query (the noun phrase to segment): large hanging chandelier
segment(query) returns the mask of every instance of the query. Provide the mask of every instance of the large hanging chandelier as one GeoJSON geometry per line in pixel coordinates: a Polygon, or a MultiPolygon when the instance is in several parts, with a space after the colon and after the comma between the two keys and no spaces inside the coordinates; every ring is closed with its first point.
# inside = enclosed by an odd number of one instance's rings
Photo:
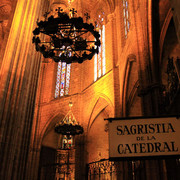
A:
{"type": "Polygon", "coordinates": [[[50,12],[48,12],[44,15],[45,19],[37,22],[37,26],[33,32],[34,36],[33,37],[33,42],[35,45],[36,50],[43,54],[44,58],[50,58],[57,62],[61,61],[62,62],[71,63],[76,62],[81,63],[86,60],[91,60],[94,55],[99,52],[100,42],[100,35],[93,25],[86,22],[84,23],[82,17],[75,17],[77,12],[73,7],[70,11],[71,16],[66,13],[60,7],[56,10],[57,14],[55,18],[52,14],[49,17],[50,12]]]}

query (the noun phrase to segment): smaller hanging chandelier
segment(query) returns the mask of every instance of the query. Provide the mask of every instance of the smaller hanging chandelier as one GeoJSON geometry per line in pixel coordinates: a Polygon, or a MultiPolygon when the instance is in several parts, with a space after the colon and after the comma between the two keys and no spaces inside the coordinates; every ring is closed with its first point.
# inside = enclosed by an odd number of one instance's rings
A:
{"type": "Polygon", "coordinates": [[[94,26],[92,24],[84,23],[82,17],[74,17],[77,12],[73,7],[70,11],[71,17],[66,13],[60,7],[56,9],[57,15],[55,18],[53,15],[47,16],[51,13],[49,11],[44,15],[45,19],[44,21],[37,21],[37,26],[33,32],[34,36],[33,37],[33,42],[37,51],[43,54],[44,58],[50,58],[57,62],[61,61],[62,62],[66,62],[67,64],[75,62],[81,63],[86,60],[91,60],[94,55],[99,52],[100,42],[100,34],[96,31],[94,26]]]}
{"type": "Polygon", "coordinates": [[[59,134],[66,135],[67,135],[68,138],[71,134],[73,136],[83,134],[84,131],[82,126],[79,125],[76,120],[71,110],[72,104],[73,106],[72,102],[69,102],[70,111],[69,109],[69,111],[62,121],[61,121],[55,125],[55,132],[59,134]]]}

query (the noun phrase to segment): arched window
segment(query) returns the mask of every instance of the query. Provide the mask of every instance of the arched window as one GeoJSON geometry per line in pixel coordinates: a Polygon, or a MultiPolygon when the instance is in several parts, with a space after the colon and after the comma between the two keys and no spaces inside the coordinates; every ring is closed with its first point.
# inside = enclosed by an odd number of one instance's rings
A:
{"type": "Polygon", "coordinates": [[[127,35],[129,31],[130,25],[129,15],[129,11],[128,8],[129,10],[128,4],[128,0],[123,0],[123,11],[124,25],[125,38],[127,38],[127,35]]]}
{"type": "Polygon", "coordinates": [[[70,76],[70,74],[71,64],[67,64],[64,62],[58,62],[57,74],[56,81],[55,96],[55,98],[59,97],[60,95],[60,97],[66,95],[70,94],[69,93],[70,76]]]}
{"type": "Polygon", "coordinates": [[[99,30],[101,45],[99,49],[99,53],[97,54],[95,54],[94,59],[94,81],[95,81],[99,78],[104,75],[106,70],[105,53],[105,26],[104,21],[105,21],[104,17],[104,13],[100,13],[102,14],[99,14],[96,24],[96,28],[100,29],[99,30]]]}
{"type": "Polygon", "coordinates": [[[70,149],[72,147],[73,143],[73,136],[72,135],[66,136],[68,135],[63,135],[62,142],[62,149],[70,149]]]}

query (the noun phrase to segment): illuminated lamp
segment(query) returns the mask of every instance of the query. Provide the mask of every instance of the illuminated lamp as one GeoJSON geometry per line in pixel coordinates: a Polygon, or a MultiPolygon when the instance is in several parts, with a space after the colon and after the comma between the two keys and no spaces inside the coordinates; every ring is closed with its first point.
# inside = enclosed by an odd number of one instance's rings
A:
{"type": "Polygon", "coordinates": [[[70,109],[66,116],[65,115],[64,119],[59,122],[55,125],[55,132],[59,134],[66,135],[67,135],[67,137],[83,134],[84,131],[82,126],[79,125],[76,120],[71,110],[72,104],[73,106],[72,102],[69,102],[69,105],[70,109]]]}

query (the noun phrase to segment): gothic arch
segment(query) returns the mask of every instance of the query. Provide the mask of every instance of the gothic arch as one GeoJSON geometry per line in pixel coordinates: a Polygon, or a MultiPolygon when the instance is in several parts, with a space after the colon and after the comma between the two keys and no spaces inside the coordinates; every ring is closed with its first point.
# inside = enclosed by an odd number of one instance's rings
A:
{"type": "Polygon", "coordinates": [[[68,1],[62,0],[64,1],[61,0],[61,2],[58,2],[54,1],[56,2],[51,2],[50,6],[50,10],[56,11],[55,10],[59,7],[60,7],[64,10],[66,10],[66,9],[68,6],[68,1]]]}
{"type": "Polygon", "coordinates": [[[110,13],[113,13],[115,9],[115,2],[112,0],[106,0],[106,4],[107,3],[109,7],[110,13]]]}
{"type": "Polygon", "coordinates": [[[90,18],[96,19],[96,16],[97,18],[99,14],[98,13],[100,12],[104,12],[106,17],[109,14],[113,13],[115,8],[115,3],[113,1],[109,0],[104,0],[106,1],[100,0],[102,1],[93,1],[95,2],[91,1],[89,1],[91,2],[87,1],[87,7],[84,7],[86,11],[90,12],[90,13],[92,17],[90,18]],[[88,7],[88,3],[89,5],[91,4],[95,4],[95,7],[92,7],[92,8],[89,6],[88,7]]]}
{"type": "MultiPolygon", "coordinates": [[[[128,55],[126,64],[125,69],[124,76],[123,85],[122,100],[122,115],[124,116],[128,115],[126,114],[127,110],[127,104],[128,96],[127,98],[128,94],[127,96],[128,87],[130,82],[130,75],[132,71],[132,67],[133,63],[136,63],[136,56],[133,54],[129,54],[131,55],[128,55]]],[[[137,85],[137,80],[136,83],[135,83],[133,88],[132,89],[130,94],[134,96],[136,94],[135,91],[137,88],[136,89],[137,85]]],[[[130,98],[133,99],[133,97],[130,98]]]]}
{"type": "Polygon", "coordinates": [[[160,66],[162,62],[162,55],[164,42],[167,31],[168,28],[171,20],[173,16],[172,11],[170,8],[169,10],[166,17],[164,22],[163,25],[160,35],[159,46],[160,51],[159,55],[161,56],[159,58],[160,62],[160,66]]]}
{"type": "Polygon", "coordinates": [[[87,161],[88,163],[100,160],[101,159],[107,159],[109,154],[109,150],[108,133],[108,121],[105,121],[105,118],[112,117],[111,115],[113,110],[112,106],[103,98],[101,97],[100,96],[94,104],[93,102],[93,107],[92,112],[89,119],[87,132],[86,137],[86,143],[87,157],[87,161]]]}
{"type": "Polygon", "coordinates": [[[58,113],[60,114],[57,114],[50,119],[44,126],[41,132],[40,131],[39,142],[39,147],[43,146],[42,145],[43,139],[45,136],[46,135],[51,131],[52,131],[52,130],[55,126],[56,123],[64,118],[64,114],[58,113]]]}
{"type": "Polygon", "coordinates": [[[108,98],[103,96],[99,96],[99,97],[95,99],[93,103],[91,103],[92,105],[88,108],[92,110],[88,112],[92,112],[91,113],[89,117],[87,128],[87,133],[90,129],[90,128],[92,125],[97,116],[104,110],[106,111],[108,117],[109,116],[113,116],[113,107],[111,102],[108,98]]]}

